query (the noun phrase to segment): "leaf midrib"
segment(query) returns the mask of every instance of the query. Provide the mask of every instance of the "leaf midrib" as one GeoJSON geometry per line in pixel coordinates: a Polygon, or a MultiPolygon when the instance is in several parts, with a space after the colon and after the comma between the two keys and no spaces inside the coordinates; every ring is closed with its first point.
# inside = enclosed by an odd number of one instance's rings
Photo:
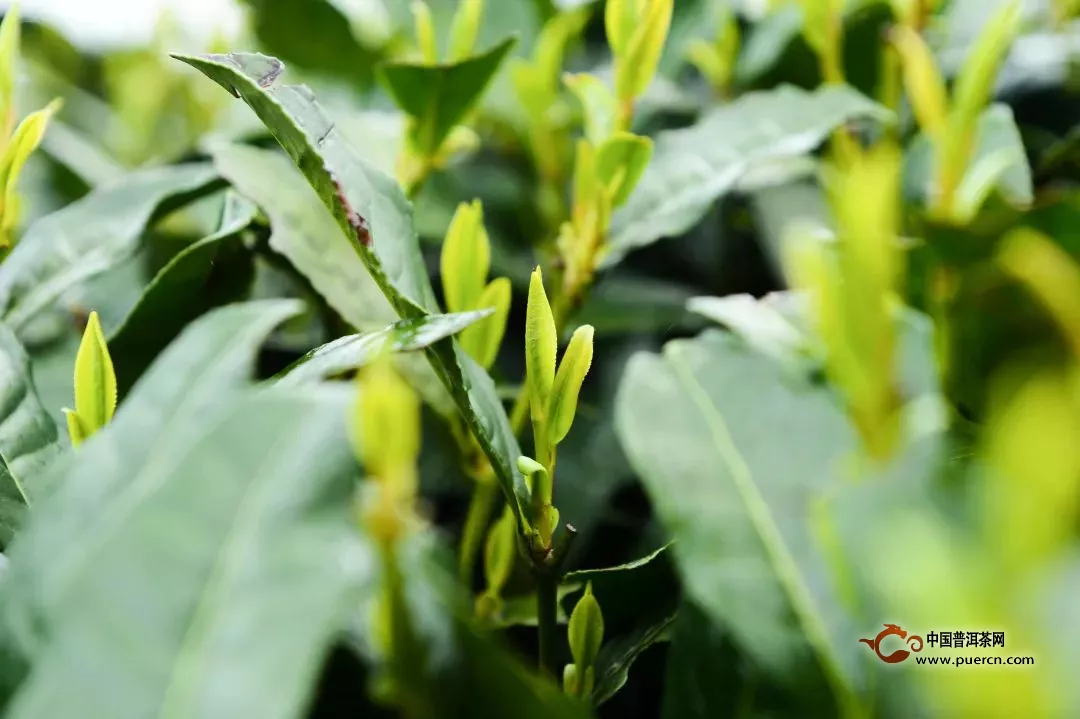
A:
{"type": "Polygon", "coordinates": [[[322,428],[317,423],[300,424],[306,429],[289,442],[275,442],[259,466],[238,504],[231,525],[217,551],[192,615],[174,657],[168,681],[162,694],[159,719],[183,719],[194,715],[189,706],[195,695],[194,689],[200,666],[199,653],[220,617],[213,610],[219,606],[223,588],[230,586],[229,578],[233,576],[240,565],[239,559],[252,544],[253,528],[258,525],[259,509],[277,488],[275,482],[268,479],[293,467],[297,455],[293,454],[291,464],[289,450],[295,444],[301,444],[322,428]]]}
{"type": "Polygon", "coordinates": [[[685,392],[699,412],[714,443],[714,447],[722,462],[727,468],[750,520],[761,542],[778,581],[805,635],[807,641],[816,655],[841,705],[847,707],[857,706],[853,690],[843,675],[838,658],[832,650],[826,630],[793,557],[786,547],[781,533],[773,518],[767,503],[756,487],[750,467],[737,448],[723,417],[709,399],[707,391],[695,378],[689,365],[682,356],[683,348],[676,343],[668,347],[666,357],[685,392]]]}

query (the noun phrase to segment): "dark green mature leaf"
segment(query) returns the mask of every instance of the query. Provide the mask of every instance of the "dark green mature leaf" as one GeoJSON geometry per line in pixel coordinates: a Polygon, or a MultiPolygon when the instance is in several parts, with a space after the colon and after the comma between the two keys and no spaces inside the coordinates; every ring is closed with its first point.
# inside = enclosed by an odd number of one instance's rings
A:
{"type": "Polygon", "coordinates": [[[692,603],[683,601],[673,627],[664,685],[664,696],[661,716],[665,719],[712,719],[723,716],[757,716],[749,710],[754,706],[753,678],[739,676],[739,656],[717,627],[713,626],[704,612],[692,603]]]}
{"type": "MultiPolygon", "coordinates": [[[[99,573],[102,552],[115,545],[116,532],[131,525],[141,502],[151,498],[164,474],[177,465],[177,453],[199,440],[220,416],[227,399],[247,384],[257,347],[274,327],[301,309],[298,302],[278,300],[233,305],[212,311],[190,325],[141,378],[108,426],[81,445],[78,452],[61,455],[46,472],[50,493],[36,504],[34,519],[10,547],[9,589],[3,598],[0,614],[25,656],[35,656],[48,642],[54,626],[72,607],[80,605],[82,587],[99,573]]],[[[185,548],[193,539],[182,522],[168,541],[185,548]]]]}
{"type": "Polygon", "coordinates": [[[133,254],[146,225],[156,216],[212,189],[217,179],[216,172],[207,164],[188,164],[138,171],[100,188],[78,201],[34,223],[0,267],[0,309],[9,325],[17,331],[40,311],[48,307],[75,284],[101,273],[133,254]]]}
{"type": "Polygon", "coordinates": [[[280,373],[277,383],[290,386],[332,377],[360,368],[376,356],[388,343],[391,350],[401,352],[421,350],[436,342],[456,334],[468,326],[492,313],[491,309],[480,311],[435,315],[400,321],[378,332],[345,336],[314,349],[280,373]]]}
{"type": "MultiPolygon", "coordinates": [[[[813,657],[839,701],[848,700],[859,682],[859,655],[849,632],[857,631],[826,571],[826,559],[817,543],[809,517],[830,492],[850,481],[858,442],[840,404],[826,388],[793,381],[777,364],[749,350],[746,344],[730,334],[708,331],[693,340],[677,340],[666,345],[661,356],[640,354],[631,361],[617,400],[617,427],[631,463],[638,469],[656,511],[675,541],[672,549],[688,595],[762,667],[781,682],[792,682],[806,657],[813,657]]],[[[907,478],[927,477],[937,457],[938,443],[932,439],[888,466],[868,473],[907,478]]]]}
{"type": "MultiPolygon", "coordinates": [[[[7,716],[15,718],[72,716],[147,717],[231,717],[247,715],[283,719],[301,716],[330,642],[370,581],[371,556],[354,529],[350,504],[356,467],[347,438],[346,416],[352,392],[325,390],[300,394],[266,391],[234,400],[194,436],[167,422],[158,432],[116,436],[112,425],[101,432],[111,440],[152,444],[161,460],[145,466],[120,459],[111,476],[125,486],[102,510],[111,520],[106,533],[84,535],[89,563],[67,586],[74,600],[56,615],[49,642],[36,656],[32,675],[20,689],[7,716]]],[[[101,465],[86,460],[70,481],[92,482],[101,465]]],[[[57,505],[43,507],[39,526],[62,517],[57,505]]]]}
{"type": "Polygon", "coordinates": [[[42,472],[58,451],[56,426],[38,398],[31,375],[29,359],[13,333],[0,323],[0,549],[9,544],[27,509],[38,495],[36,491],[42,472]]]}
{"type": "MultiPolygon", "coordinates": [[[[391,304],[404,319],[412,318],[438,311],[411,219],[411,208],[397,183],[360,159],[316,103],[307,88],[273,84],[284,68],[278,60],[260,55],[234,54],[199,57],[176,56],[243,99],[269,128],[333,214],[342,230],[355,241],[354,247],[391,304]]],[[[513,464],[521,453],[491,377],[452,341],[445,341],[425,350],[438,376],[449,391],[486,454],[515,513],[528,496],[524,481],[513,464]]]]}
{"type": "Polygon", "coordinates": [[[221,228],[218,232],[185,248],[157,273],[138,300],[108,340],[110,354],[118,360],[114,362],[119,393],[122,397],[142,373],[189,322],[214,307],[242,299],[248,292],[254,273],[252,255],[241,243],[242,233],[255,217],[255,207],[238,196],[229,195],[221,228]]]}
{"type": "Polygon", "coordinates": [[[449,133],[476,104],[498,71],[501,64],[516,43],[516,37],[510,37],[485,52],[452,64],[427,65],[406,63],[389,63],[381,66],[378,71],[382,82],[399,107],[413,119],[412,140],[416,149],[422,156],[429,157],[435,154],[449,133]]]}
{"type": "Polygon", "coordinates": [[[262,47],[311,72],[333,77],[363,87],[371,84],[378,55],[356,36],[348,17],[332,2],[325,0],[243,0],[251,9],[252,27],[262,47]]]}
{"type": "Polygon", "coordinates": [[[591,584],[593,594],[599,604],[604,617],[605,635],[603,647],[595,665],[596,681],[592,696],[593,705],[598,706],[611,698],[626,683],[632,663],[650,646],[666,638],[666,632],[676,614],[677,583],[668,559],[669,544],[665,544],[643,557],[615,566],[569,572],[563,579],[563,587],[568,588],[565,608],[570,613],[587,584],[591,584]]]}
{"type": "Polygon", "coordinates": [[[236,144],[221,144],[211,148],[215,166],[237,191],[261,207],[270,220],[272,233],[269,242],[272,249],[286,257],[311,283],[314,288],[344,320],[361,331],[381,329],[398,317],[332,216],[311,187],[286,156],[277,151],[236,144]]]}
{"type": "Polygon", "coordinates": [[[655,644],[667,640],[670,629],[676,618],[675,613],[654,622],[628,635],[623,636],[605,644],[597,658],[595,666],[596,682],[591,698],[593,706],[599,706],[611,699],[627,682],[632,665],[643,652],[655,644]]]}
{"type": "Polygon", "coordinates": [[[663,238],[679,235],[695,225],[719,197],[728,192],[756,165],[813,151],[836,127],[857,119],[874,118],[889,122],[891,113],[849,87],[826,87],[811,93],[788,85],[772,91],[751,93],[708,113],[693,127],[661,133],[656,140],[653,159],[627,204],[614,213],[604,264],[612,265],[628,252],[663,238]]]}
{"type": "MultiPolygon", "coordinates": [[[[1029,206],[1033,199],[1033,179],[1025,148],[1012,111],[1006,104],[994,103],[982,114],[978,121],[976,145],[957,201],[976,211],[984,198],[993,190],[997,190],[1004,199],[1014,205],[1023,208],[1029,206]]],[[[905,193],[911,202],[926,202],[933,195],[934,161],[931,145],[925,135],[920,135],[913,143],[905,158],[905,193]]]]}

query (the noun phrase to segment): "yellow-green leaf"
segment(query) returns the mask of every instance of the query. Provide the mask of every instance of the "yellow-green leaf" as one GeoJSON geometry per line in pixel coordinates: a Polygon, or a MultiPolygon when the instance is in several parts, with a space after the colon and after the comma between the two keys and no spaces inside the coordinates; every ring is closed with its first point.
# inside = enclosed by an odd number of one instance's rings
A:
{"type": "Polygon", "coordinates": [[[553,314],[544,288],[542,272],[539,265],[531,275],[528,300],[526,324],[526,370],[531,409],[534,422],[539,419],[545,422],[556,371],[557,334],[553,314]]]}
{"type": "Polygon", "coordinates": [[[553,386],[549,418],[549,434],[551,445],[555,446],[565,438],[571,428],[576,411],[581,387],[592,363],[594,328],[590,325],[584,325],[575,331],[559,366],[553,386]]]}
{"type": "Polygon", "coordinates": [[[494,314],[467,327],[459,337],[462,348],[486,370],[489,370],[496,360],[505,332],[511,303],[512,289],[509,278],[497,278],[487,285],[474,307],[479,310],[491,307],[495,309],[494,314]]]}
{"type": "Polygon", "coordinates": [[[606,0],[605,7],[605,30],[613,55],[617,58],[624,54],[631,40],[639,13],[637,11],[639,4],[639,0],[606,0]]]}
{"type": "Polygon", "coordinates": [[[480,200],[469,203],[463,203],[459,205],[453,217],[442,248],[440,266],[447,310],[451,312],[467,311],[477,308],[477,303],[483,291],[490,265],[490,242],[483,224],[483,213],[480,200]]]}
{"type": "Polygon", "coordinates": [[[564,75],[564,82],[578,100],[583,108],[585,135],[589,142],[598,146],[610,137],[615,128],[616,108],[616,100],[611,90],[597,77],[584,73],[564,75]]]}
{"type": "Polygon", "coordinates": [[[78,447],[87,437],[87,433],[77,413],[73,410],[64,407],[63,412],[65,416],[71,442],[73,447],[78,447]]]}
{"type": "Polygon", "coordinates": [[[943,155],[941,159],[940,200],[941,210],[950,214],[956,190],[967,170],[974,144],[978,120],[990,98],[994,81],[1017,32],[1020,18],[1020,4],[1012,0],[1003,5],[988,23],[969,52],[957,76],[952,93],[952,106],[943,145],[943,155]]]}
{"type": "Polygon", "coordinates": [[[513,514],[507,510],[502,514],[500,518],[490,529],[486,541],[484,559],[485,578],[488,594],[497,597],[509,579],[514,567],[515,559],[517,555],[516,538],[516,526],[513,514]]]}
{"type": "Polygon", "coordinates": [[[0,207],[0,226],[6,238],[19,221],[18,202],[16,193],[18,179],[26,162],[39,145],[43,137],[50,118],[57,112],[62,104],[62,100],[56,99],[45,108],[29,115],[20,123],[0,158],[0,185],[3,195],[3,203],[0,207]]]}
{"type": "Polygon", "coordinates": [[[467,58],[473,51],[477,38],[485,0],[462,0],[454,16],[451,28],[450,51],[449,61],[454,62],[467,58]]]}
{"type": "Polygon", "coordinates": [[[436,64],[438,60],[437,45],[433,21],[430,9],[423,0],[416,0],[412,3],[411,8],[414,18],[416,41],[423,61],[428,64],[436,64]]]}
{"type": "Polygon", "coordinates": [[[569,621],[568,636],[571,653],[579,672],[583,672],[594,665],[602,644],[604,633],[604,620],[600,606],[593,594],[590,581],[586,586],[586,591],[579,600],[571,614],[569,621]]]}
{"type": "Polygon", "coordinates": [[[413,467],[420,448],[420,403],[415,393],[394,369],[388,354],[384,354],[360,374],[361,388],[352,436],[353,444],[361,460],[370,473],[382,478],[398,477],[413,467]]]}
{"type": "Polygon", "coordinates": [[[653,145],[651,139],[625,132],[620,132],[612,136],[598,148],[596,160],[596,176],[606,189],[611,200],[611,208],[616,208],[626,202],[640,179],[652,157],[653,145]]]}
{"type": "Polygon", "coordinates": [[[14,92],[16,76],[16,64],[18,60],[20,48],[21,24],[18,2],[13,2],[7,11],[0,26],[0,109],[4,122],[2,138],[6,140],[10,132],[14,117],[14,92]]]}
{"type": "Polygon", "coordinates": [[[945,84],[930,49],[916,30],[905,26],[898,26],[892,30],[891,39],[901,58],[904,80],[913,110],[920,126],[927,135],[937,141],[944,130],[947,122],[948,102],[945,84]]]}
{"type": "Polygon", "coordinates": [[[644,0],[644,11],[637,20],[634,31],[625,52],[616,62],[616,77],[617,95],[624,102],[634,99],[642,94],[653,80],[670,26],[673,8],[673,0],[644,0]]]}
{"type": "Polygon", "coordinates": [[[117,388],[115,372],[97,312],[92,310],[76,356],[74,380],[75,400],[75,410],[81,422],[85,437],[89,437],[108,423],[114,414],[117,402],[117,388]]]}

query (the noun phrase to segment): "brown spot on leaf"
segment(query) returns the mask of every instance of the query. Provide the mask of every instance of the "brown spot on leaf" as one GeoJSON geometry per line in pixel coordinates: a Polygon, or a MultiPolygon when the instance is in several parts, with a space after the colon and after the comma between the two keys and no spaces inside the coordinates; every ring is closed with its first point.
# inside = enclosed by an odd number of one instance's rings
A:
{"type": "Polygon", "coordinates": [[[335,189],[335,193],[338,200],[345,212],[347,220],[356,238],[364,247],[371,247],[371,239],[370,230],[367,221],[354,210],[347,198],[343,187],[335,173],[327,168],[329,174],[335,189]]]}

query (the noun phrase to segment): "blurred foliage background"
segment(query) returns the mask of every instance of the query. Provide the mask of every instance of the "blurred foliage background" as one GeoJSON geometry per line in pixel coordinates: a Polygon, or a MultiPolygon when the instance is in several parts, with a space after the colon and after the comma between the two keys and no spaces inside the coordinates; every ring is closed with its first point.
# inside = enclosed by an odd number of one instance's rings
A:
{"type": "MultiPolygon", "coordinates": [[[[992,0],[837,1],[843,40],[838,56],[825,63],[808,25],[816,4],[781,0],[677,0],[658,74],[638,104],[632,130],[655,138],[657,153],[637,193],[680,194],[675,212],[641,200],[613,223],[607,262],[573,321],[596,327],[596,351],[575,428],[560,451],[559,509],[579,530],[570,567],[604,567],[646,555],[674,536],[681,550],[630,588],[599,595],[611,636],[631,636],[646,615],[666,641],[646,642],[625,687],[597,711],[604,717],[853,716],[829,674],[836,667],[876,686],[882,716],[1077,716],[1080,631],[1080,476],[1077,342],[1080,332],[1080,93],[1080,4],[1066,0],[1023,0],[1013,41],[992,83],[973,156],[991,179],[963,223],[944,223],[931,215],[932,143],[906,96],[889,32],[910,6],[937,67],[950,83],[1004,3],[992,0]],[[740,542],[725,516],[664,498],[668,490],[706,508],[711,495],[663,464],[679,451],[709,467],[717,458],[685,448],[693,402],[653,391],[648,378],[677,370],[629,360],[679,339],[691,366],[698,352],[729,373],[704,389],[729,401],[728,428],[766,479],[808,475],[858,444],[843,414],[813,393],[790,391],[791,377],[775,369],[758,311],[805,329],[787,310],[752,302],[752,320],[693,298],[761,297],[802,284],[814,288],[784,250],[792,233],[859,232],[893,210],[873,202],[874,166],[836,193],[820,179],[824,144],[837,126],[859,130],[892,109],[887,131],[904,150],[895,175],[902,201],[893,229],[906,243],[898,292],[915,311],[899,332],[896,370],[908,398],[928,396],[928,418],[910,419],[937,445],[908,447],[886,480],[825,492],[830,508],[787,537],[830,536],[836,554],[812,560],[860,567],[854,576],[814,574],[841,595],[877,597],[854,614],[865,637],[888,621],[928,629],[1007,627],[1011,654],[1037,654],[1038,673],[911,672],[911,684],[864,662],[856,637],[840,650],[820,638],[792,639],[792,610],[766,606],[777,594],[732,590],[732,577],[712,561],[740,542]],[[712,327],[719,321],[756,351],[731,349],[712,327]],[[822,86],[844,83],[861,98],[821,99],[822,86]]],[[[180,4],[159,14],[151,5],[23,1],[23,57],[17,91],[19,116],[60,97],[63,105],[24,174],[22,228],[135,170],[203,157],[225,139],[273,148],[273,139],[246,106],[168,54],[260,50],[285,61],[290,83],[307,83],[359,154],[391,176],[397,174],[407,123],[376,78],[379,64],[416,56],[413,10],[405,0],[252,0],[180,4]]],[[[521,336],[529,272],[549,257],[567,197],[552,189],[569,181],[568,158],[536,153],[571,132],[581,110],[555,74],[545,136],[515,86],[515,73],[564,42],[562,70],[612,77],[601,3],[574,0],[488,0],[476,46],[485,51],[512,34],[518,41],[467,125],[476,134],[415,190],[415,220],[431,276],[437,277],[441,244],[457,205],[480,198],[492,247],[492,275],[508,277],[514,287],[509,338],[491,372],[502,393],[511,398],[524,372],[521,336]]],[[[88,309],[96,309],[108,335],[124,318],[153,274],[181,249],[214,231],[223,198],[214,194],[158,221],[135,256],[74,288],[22,330],[40,397],[59,424],[71,393],[71,370],[88,309]]],[[[287,261],[268,252],[254,260],[252,297],[304,297],[310,310],[276,332],[260,363],[267,377],[348,327],[287,261]]],[[[450,436],[427,411],[420,483],[433,521],[455,537],[463,526],[471,485],[458,471],[450,436]]],[[[357,694],[355,655],[341,648],[324,671],[312,716],[335,717],[375,711],[357,694]]],[[[447,38],[456,2],[428,0],[437,38],[447,38]]],[[[762,491],[781,506],[807,489],[794,478],[762,491]]],[[[798,382],[827,373],[844,393],[842,369],[798,366],[798,382]]],[[[858,286],[836,326],[858,328],[858,286]]],[[[325,213],[316,197],[294,195],[296,215],[325,213]]],[[[521,651],[532,651],[533,628],[514,627],[509,637],[521,651]]],[[[767,560],[748,552],[749,572],[767,560]]],[[[860,438],[876,430],[855,420],[860,438]]],[[[862,275],[843,275],[850,290],[862,275]]]]}

